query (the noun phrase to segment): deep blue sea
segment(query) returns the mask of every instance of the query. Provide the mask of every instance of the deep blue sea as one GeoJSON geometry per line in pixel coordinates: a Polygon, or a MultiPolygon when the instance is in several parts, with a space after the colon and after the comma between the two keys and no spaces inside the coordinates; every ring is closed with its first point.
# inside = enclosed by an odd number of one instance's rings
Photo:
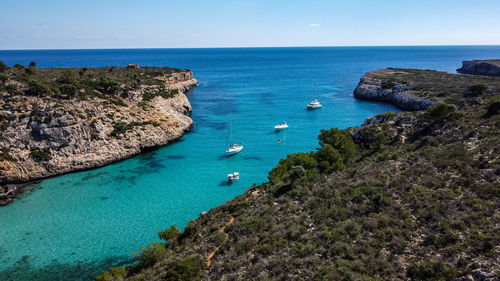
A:
{"type": "Polygon", "coordinates": [[[51,178],[29,187],[25,193],[8,206],[0,208],[0,280],[89,280],[102,269],[131,261],[131,253],[157,239],[157,231],[174,224],[182,228],[188,221],[244,192],[250,185],[265,182],[270,169],[289,153],[310,151],[318,147],[317,136],[322,128],[358,126],[368,117],[384,112],[398,110],[391,105],[356,100],[352,93],[360,78],[365,72],[387,67],[417,68],[455,72],[463,60],[500,58],[500,46],[437,47],[334,47],[182,49],[61,50],[0,51],[0,59],[10,66],[37,61],[37,67],[64,67],[123,66],[129,63],[137,63],[143,66],[165,66],[191,69],[201,84],[187,95],[193,107],[194,128],[177,143],[102,168],[51,178]],[[230,112],[232,112],[234,140],[243,142],[245,149],[235,157],[225,158],[224,154],[230,112]],[[225,185],[226,174],[237,170],[242,175],[238,183],[225,185]],[[307,111],[305,105],[316,97],[324,105],[321,110],[307,111]],[[276,133],[272,126],[284,120],[291,126],[286,132],[276,133]]]}

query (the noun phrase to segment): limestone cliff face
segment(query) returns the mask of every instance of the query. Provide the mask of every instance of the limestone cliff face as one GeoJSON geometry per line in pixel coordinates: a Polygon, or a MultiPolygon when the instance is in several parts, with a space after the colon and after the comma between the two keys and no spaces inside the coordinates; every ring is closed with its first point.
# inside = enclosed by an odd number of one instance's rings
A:
{"type": "Polygon", "coordinates": [[[457,72],[464,74],[476,75],[493,76],[500,76],[500,60],[475,60],[471,61],[463,61],[461,68],[457,69],[457,72]]]}
{"type": "Polygon", "coordinates": [[[384,69],[366,73],[361,79],[354,91],[354,96],[359,99],[376,101],[387,102],[405,110],[422,110],[434,104],[436,102],[428,98],[418,97],[414,92],[410,86],[397,82],[384,80],[385,78],[390,76],[397,72],[397,70],[389,69],[384,69]]]}
{"type": "Polygon", "coordinates": [[[157,95],[149,99],[146,104],[143,100],[143,94],[154,90],[152,85],[142,85],[129,93],[129,98],[123,100],[124,104],[114,104],[105,99],[95,98],[84,100],[73,99],[63,100],[32,96],[24,98],[21,103],[0,103],[0,120],[10,120],[3,130],[0,140],[0,148],[4,153],[3,160],[0,156],[0,184],[25,182],[74,171],[102,166],[135,155],[148,148],[164,145],[179,138],[191,128],[193,123],[190,117],[191,106],[184,92],[198,84],[189,70],[157,77],[166,84],[161,86],[168,90],[175,89],[179,92],[168,98],[157,95]]]}

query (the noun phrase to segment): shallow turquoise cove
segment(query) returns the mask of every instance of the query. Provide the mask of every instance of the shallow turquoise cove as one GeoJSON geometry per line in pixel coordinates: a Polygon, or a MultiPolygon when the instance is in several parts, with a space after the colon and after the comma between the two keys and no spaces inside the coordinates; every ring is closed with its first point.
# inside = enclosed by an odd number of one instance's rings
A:
{"type": "Polygon", "coordinates": [[[35,61],[41,67],[100,66],[134,64],[190,68],[201,84],[187,95],[193,107],[194,128],[177,143],[95,170],[74,173],[48,179],[27,188],[27,192],[6,207],[0,208],[0,272],[0,276],[9,280],[55,280],[59,278],[87,280],[104,268],[130,261],[132,252],[152,241],[157,240],[157,231],[174,224],[184,227],[188,221],[244,192],[250,185],[265,182],[270,169],[289,153],[314,150],[318,146],[316,138],[322,128],[357,126],[370,116],[387,111],[398,111],[393,106],[380,103],[357,101],[351,94],[363,72],[390,66],[397,67],[430,68],[452,72],[461,65],[461,60],[500,57],[500,47],[353,47],[349,48],[246,48],[224,49],[80,50],[35,51],[0,51],[0,59],[10,65],[35,61]],[[228,130],[229,112],[232,112],[234,140],[244,142],[244,151],[232,157],[225,157],[224,152],[228,130]],[[311,111],[305,109],[306,104],[317,97],[323,105],[322,109],[311,111]],[[240,181],[228,186],[225,181],[227,174],[236,171],[240,173],[240,181]],[[277,133],[272,127],[284,120],[291,126],[288,130],[277,133]]]}

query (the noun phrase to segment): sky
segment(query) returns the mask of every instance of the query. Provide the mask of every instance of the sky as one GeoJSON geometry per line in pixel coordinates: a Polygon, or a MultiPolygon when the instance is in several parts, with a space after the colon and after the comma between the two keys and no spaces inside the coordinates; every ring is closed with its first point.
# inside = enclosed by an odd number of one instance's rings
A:
{"type": "Polygon", "coordinates": [[[104,48],[181,48],[214,47],[317,46],[381,46],[404,45],[500,45],[500,0],[301,0],[237,0],[233,1],[223,0],[75,0],[0,0],[0,49],[71,49],[104,48]]]}

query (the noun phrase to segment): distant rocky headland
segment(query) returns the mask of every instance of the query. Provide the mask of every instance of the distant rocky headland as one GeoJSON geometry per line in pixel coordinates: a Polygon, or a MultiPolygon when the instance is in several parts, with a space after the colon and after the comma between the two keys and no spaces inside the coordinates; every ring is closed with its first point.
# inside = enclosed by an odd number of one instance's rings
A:
{"type": "Polygon", "coordinates": [[[17,184],[74,171],[98,167],[133,156],[147,149],[167,144],[179,138],[192,127],[191,106],[184,93],[198,84],[191,71],[162,67],[140,67],[134,64],[123,67],[117,67],[50,69],[37,69],[34,62],[27,67],[16,65],[10,68],[0,63],[0,196],[5,198],[14,195],[17,191],[17,184]]]}
{"type": "Polygon", "coordinates": [[[497,281],[500,270],[500,153],[498,144],[500,132],[500,77],[462,75],[426,70],[388,68],[365,74],[355,91],[356,97],[392,103],[409,111],[399,113],[387,112],[367,119],[363,125],[343,130],[323,129],[318,137],[319,149],[310,152],[290,154],[269,172],[269,182],[250,188],[243,194],[201,215],[187,225],[183,231],[172,225],[157,234],[163,242],[154,242],[139,250],[135,257],[138,263],[125,267],[113,267],[95,277],[97,281],[114,280],[401,280],[497,281]]]}
{"type": "Polygon", "coordinates": [[[464,74],[478,75],[493,76],[500,76],[500,60],[473,60],[471,61],[463,61],[463,64],[461,68],[457,69],[457,72],[464,74]]]}

